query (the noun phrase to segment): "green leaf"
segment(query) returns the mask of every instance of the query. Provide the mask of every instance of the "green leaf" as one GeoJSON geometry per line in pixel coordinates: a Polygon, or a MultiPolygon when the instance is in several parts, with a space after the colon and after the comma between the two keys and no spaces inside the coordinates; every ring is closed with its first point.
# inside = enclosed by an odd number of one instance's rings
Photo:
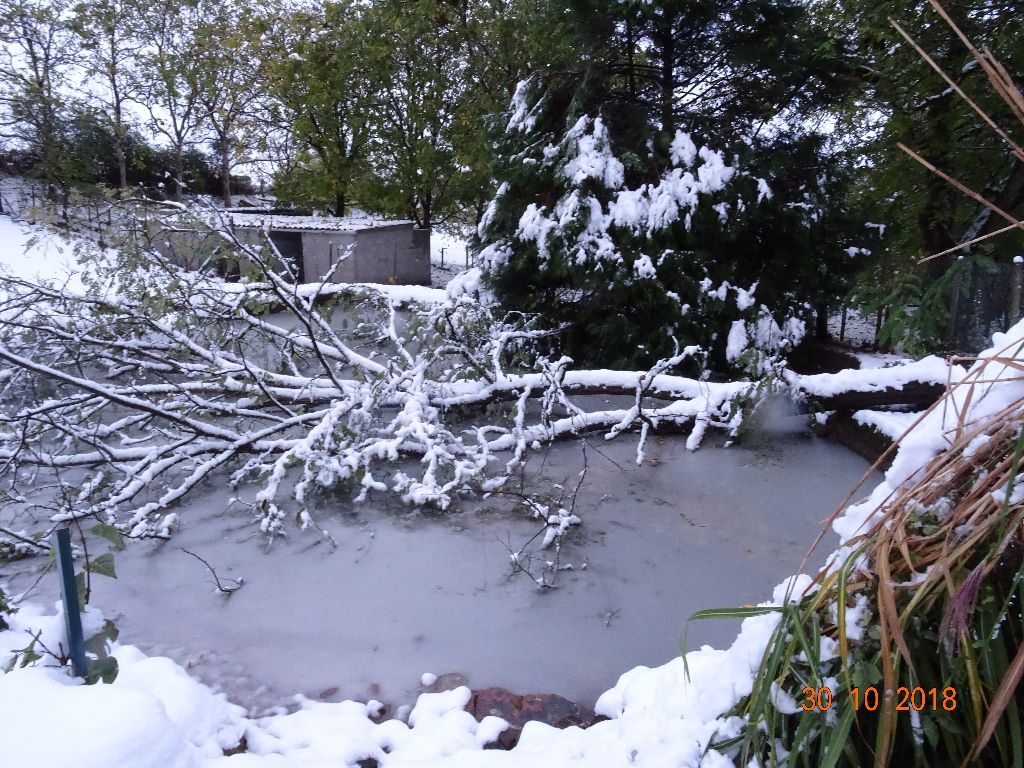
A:
{"type": "Polygon", "coordinates": [[[112,578],[116,578],[115,568],[113,555],[109,553],[105,553],[90,560],[87,564],[87,570],[92,573],[105,576],[112,578]]]}
{"type": "Polygon", "coordinates": [[[75,577],[78,606],[80,612],[84,611],[86,602],[86,586],[85,571],[79,571],[75,577]]]}
{"type": "Polygon", "coordinates": [[[820,765],[820,768],[833,768],[837,765],[847,743],[855,712],[851,702],[848,698],[845,703],[844,710],[837,722],[836,726],[828,731],[820,765]]]}
{"type": "Polygon", "coordinates": [[[112,642],[116,641],[119,635],[119,630],[114,622],[108,619],[104,623],[103,627],[96,637],[104,638],[112,642]]]}
{"type": "Polygon", "coordinates": [[[123,536],[120,530],[111,525],[102,523],[94,526],[90,529],[93,534],[107,540],[114,546],[117,551],[122,551],[125,547],[123,536]]]}
{"type": "Polygon", "coordinates": [[[763,607],[752,606],[748,607],[720,608],[702,610],[695,613],[688,617],[687,621],[697,620],[712,619],[746,618],[769,614],[767,613],[779,612],[784,609],[780,606],[769,606],[763,607]]]}
{"type": "Polygon", "coordinates": [[[89,662],[85,679],[87,685],[91,685],[101,681],[106,684],[110,684],[116,679],[118,672],[118,664],[116,658],[108,656],[104,658],[89,662]]]}
{"type": "Polygon", "coordinates": [[[680,650],[687,676],[689,672],[686,662],[687,644],[687,638],[689,622],[694,620],[717,619],[746,618],[783,610],[779,607],[763,607],[751,606],[749,607],[717,608],[698,611],[687,618],[680,640],[680,650]]]}

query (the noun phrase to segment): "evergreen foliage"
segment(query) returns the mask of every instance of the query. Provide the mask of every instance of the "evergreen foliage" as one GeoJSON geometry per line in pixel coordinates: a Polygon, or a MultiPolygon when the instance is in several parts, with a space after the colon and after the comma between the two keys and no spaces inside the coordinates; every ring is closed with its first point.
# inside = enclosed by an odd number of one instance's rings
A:
{"type": "MultiPolygon", "coordinates": [[[[902,27],[948,76],[1020,145],[1024,136],[971,54],[927,0],[881,4],[843,1],[840,15],[833,14],[837,35],[848,35],[863,84],[847,105],[840,128],[861,146],[866,162],[858,196],[872,209],[871,220],[886,223],[884,243],[870,269],[860,277],[858,295],[867,310],[888,313],[879,341],[917,353],[955,346],[978,349],[983,345],[989,330],[972,319],[974,286],[1000,264],[1024,252],[1024,232],[1009,232],[952,253],[948,250],[977,238],[988,236],[1006,225],[1005,221],[917,163],[897,147],[901,141],[939,168],[1018,218],[1024,215],[1024,164],[978,115],[893,27],[890,17],[902,27]],[[944,252],[943,256],[919,267],[918,259],[944,252]],[[958,306],[956,319],[949,316],[955,302],[958,306]]],[[[1012,74],[1021,72],[1024,65],[1024,20],[1017,4],[990,0],[951,0],[942,4],[959,28],[978,45],[986,45],[1012,74]]]]}
{"type": "Polygon", "coordinates": [[[669,3],[577,3],[584,54],[574,70],[535,76],[518,90],[499,149],[499,192],[479,230],[481,253],[494,291],[507,306],[537,311],[561,327],[567,352],[587,364],[647,365],[679,348],[699,346],[715,371],[740,363],[763,368],[764,359],[803,337],[803,324],[836,297],[871,234],[837,203],[849,179],[849,162],[809,125],[810,118],[832,98],[828,90],[849,83],[844,62],[825,38],[819,40],[798,3],[669,3]]]}

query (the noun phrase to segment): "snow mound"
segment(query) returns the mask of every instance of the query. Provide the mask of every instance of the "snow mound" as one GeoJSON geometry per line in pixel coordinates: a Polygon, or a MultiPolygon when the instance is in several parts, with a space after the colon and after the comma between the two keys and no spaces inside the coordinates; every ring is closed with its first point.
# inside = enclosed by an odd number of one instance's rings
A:
{"type": "Polygon", "coordinates": [[[136,768],[197,768],[201,765],[198,754],[186,741],[158,698],[125,686],[109,685],[84,686],[55,669],[31,667],[17,670],[0,677],[0,721],[4,729],[3,749],[4,765],[46,768],[111,768],[118,765],[136,768]]]}
{"type": "MultiPolygon", "coordinates": [[[[992,415],[1024,396],[1024,374],[1014,361],[1012,366],[1001,361],[1010,358],[1020,359],[1024,354],[1024,321],[1020,321],[1005,333],[994,333],[992,347],[980,353],[968,372],[957,366],[950,366],[940,358],[928,357],[917,363],[897,367],[845,372],[865,375],[863,381],[870,382],[873,375],[901,376],[908,371],[916,371],[914,380],[923,381],[928,375],[934,383],[950,382],[954,387],[941,407],[933,408],[901,441],[892,464],[885,474],[885,480],[877,486],[866,500],[850,506],[833,524],[833,528],[844,542],[866,531],[881,514],[885,504],[894,497],[900,487],[913,483],[929,462],[954,442],[958,425],[983,419],[992,415]],[[950,373],[943,375],[943,366],[950,373]]],[[[845,546],[832,556],[832,563],[842,562],[849,553],[845,546]]],[[[804,382],[817,377],[802,377],[804,382]]]]}

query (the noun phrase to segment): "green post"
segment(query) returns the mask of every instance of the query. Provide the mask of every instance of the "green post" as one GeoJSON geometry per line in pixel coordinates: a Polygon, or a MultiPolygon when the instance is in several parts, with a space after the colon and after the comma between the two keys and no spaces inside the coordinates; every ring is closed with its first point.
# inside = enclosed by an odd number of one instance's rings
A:
{"type": "Polygon", "coordinates": [[[66,527],[56,530],[57,562],[60,579],[66,632],[68,643],[68,653],[76,676],[85,677],[87,669],[85,648],[71,546],[70,531],[66,527]]]}

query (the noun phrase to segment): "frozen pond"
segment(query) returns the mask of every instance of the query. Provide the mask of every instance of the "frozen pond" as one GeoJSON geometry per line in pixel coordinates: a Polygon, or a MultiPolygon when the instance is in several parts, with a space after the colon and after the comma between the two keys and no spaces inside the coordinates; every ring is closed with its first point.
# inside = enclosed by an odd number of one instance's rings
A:
{"type": "MultiPolygon", "coordinates": [[[[576,504],[584,525],[569,532],[560,561],[575,568],[558,574],[556,589],[540,590],[523,574],[511,574],[508,546],[518,550],[540,528],[509,497],[492,497],[465,511],[434,516],[381,502],[354,506],[345,496],[324,504],[316,520],[336,538],[337,549],[314,533],[294,531],[268,548],[245,507],[227,507],[229,491],[212,485],[182,510],[182,530],[168,543],[139,543],[116,555],[119,580],[93,578],[94,603],[117,621],[124,639],[150,653],[169,655],[253,710],[285,702],[296,692],[328,698],[375,698],[395,704],[411,701],[419,691],[421,673],[459,673],[474,689],[497,685],[519,692],[555,692],[588,704],[633,665],[660,665],[677,654],[685,617],[702,608],[743,605],[766,599],[775,584],[797,570],[822,521],[864,472],[867,462],[845,449],[802,432],[775,435],[755,447],[718,448],[710,434],[701,451],[687,452],[682,438],[658,437],[649,442],[647,466],[634,465],[635,438],[589,439],[588,471],[576,504]],[[209,571],[181,548],[200,554],[224,577],[244,578],[244,587],[229,597],[212,591],[209,571]]],[[[531,460],[532,487],[573,486],[583,458],[579,442],[566,442],[531,460]]],[[[729,644],[738,622],[695,622],[689,629],[689,646],[729,644]]],[[[42,559],[8,565],[4,579],[16,594],[34,582],[42,559]]],[[[45,577],[32,599],[55,599],[56,578],[45,577]]],[[[831,534],[807,567],[816,568],[837,542],[831,534]]]]}

